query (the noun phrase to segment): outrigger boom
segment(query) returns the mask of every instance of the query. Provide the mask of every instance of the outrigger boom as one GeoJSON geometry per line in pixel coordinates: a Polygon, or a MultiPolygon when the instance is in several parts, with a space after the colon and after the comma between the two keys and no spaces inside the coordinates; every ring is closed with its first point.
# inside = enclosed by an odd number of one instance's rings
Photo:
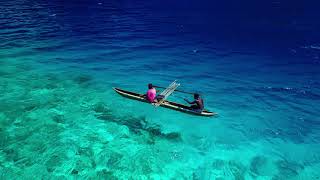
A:
{"type": "Polygon", "coordinates": [[[158,107],[159,106],[165,101],[168,97],[169,96],[173,93],[178,86],[180,86],[180,84],[175,82],[177,81],[175,79],[175,81],[171,83],[168,87],[169,88],[166,88],[163,92],[162,91],[160,95],[163,97],[160,101],[154,104],[154,106],[158,107]]]}

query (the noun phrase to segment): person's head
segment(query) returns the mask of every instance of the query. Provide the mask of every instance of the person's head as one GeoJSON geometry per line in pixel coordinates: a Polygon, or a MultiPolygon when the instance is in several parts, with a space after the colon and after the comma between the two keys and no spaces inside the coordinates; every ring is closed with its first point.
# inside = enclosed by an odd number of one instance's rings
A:
{"type": "Polygon", "coordinates": [[[194,99],[197,99],[201,96],[197,93],[194,94],[194,99]]]}
{"type": "Polygon", "coordinates": [[[150,89],[154,88],[153,87],[153,86],[150,82],[148,85],[149,90],[150,89]]]}

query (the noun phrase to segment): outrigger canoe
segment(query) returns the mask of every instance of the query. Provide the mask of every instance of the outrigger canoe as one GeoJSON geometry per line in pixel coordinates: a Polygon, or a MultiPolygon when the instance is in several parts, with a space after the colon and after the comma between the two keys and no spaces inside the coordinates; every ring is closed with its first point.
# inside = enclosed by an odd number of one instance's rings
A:
{"type": "MultiPolygon", "coordinates": [[[[168,108],[182,112],[200,116],[212,116],[216,115],[216,113],[208,111],[209,110],[204,110],[201,112],[197,112],[193,110],[188,106],[181,104],[165,100],[164,102],[159,105],[162,107],[168,108]]],[[[124,90],[117,88],[113,88],[117,93],[124,97],[143,102],[149,103],[143,96],[145,95],[141,94],[140,94],[124,90]]]]}

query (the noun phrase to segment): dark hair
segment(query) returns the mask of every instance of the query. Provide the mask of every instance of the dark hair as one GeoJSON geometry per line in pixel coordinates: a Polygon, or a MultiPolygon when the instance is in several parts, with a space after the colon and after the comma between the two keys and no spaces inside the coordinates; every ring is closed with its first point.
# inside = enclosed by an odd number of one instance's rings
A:
{"type": "Polygon", "coordinates": [[[153,86],[150,82],[148,85],[149,90],[150,89],[154,88],[153,87],[153,86]]]}
{"type": "Polygon", "coordinates": [[[195,99],[198,99],[200,95],[197,93],[195,93],[194,96],[195,99]]]}

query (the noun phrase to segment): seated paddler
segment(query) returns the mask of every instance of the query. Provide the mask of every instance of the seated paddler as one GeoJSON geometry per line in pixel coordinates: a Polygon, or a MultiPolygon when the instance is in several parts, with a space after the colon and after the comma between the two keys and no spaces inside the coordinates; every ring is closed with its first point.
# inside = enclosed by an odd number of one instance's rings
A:
{"type": "Polygon", "coordinates": [[[200,112],[202,112],[204,108],[204,104],[203,100],[200,96],[199,94],[195,93],[194,96],[194,101],[191,102],[186,99],[184,99],[187,103],[191,104],[190,108],[195,111],[200,112]]]}
{"type": "Polygon", "coordinates": [[[160,95],[157,96],[157,91],[154,86],[150,83],[148,85],[148,90],[145,96],[145,98],[146,98],[148,102],[153,103],[155,103],[162,99],[163,97],[160,95]]]}

